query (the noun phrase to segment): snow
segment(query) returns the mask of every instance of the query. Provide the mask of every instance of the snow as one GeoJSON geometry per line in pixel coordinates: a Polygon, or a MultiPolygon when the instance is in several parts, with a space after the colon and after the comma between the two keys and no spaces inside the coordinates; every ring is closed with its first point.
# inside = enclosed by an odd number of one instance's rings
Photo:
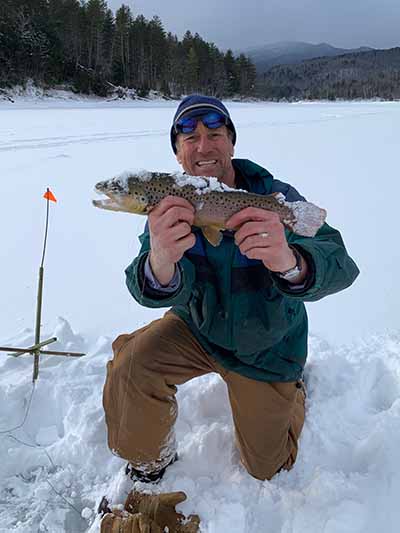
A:
{"type": "Polygon", "coordinates": [[[181,187],[189,185],[195,187],[197,194],[205,194],[211,192],[239,192],[248,193],[245,190],[232,188],[221,182],[215,177],[211,177],[191,176],[179,173],[175,173],[174,177],[176,184],[181,187]]]}
{"type": "Polygon", "coordinates": [[[201,176],[192,176],[186,175],[182,173],[174,173],[174,179],[175,183],[180,187],[189,186],[193,186],[199,195],[207,189],[212,190],[213,185],[216,188],[213,190],[223,190],[222,187],[223,184],[216,179],[218,178],[208,178],[201,176]]]}
{"type": "Polygon", "coordinates": [[[145,182],[149,181],[153,178],[153,174],[149,171],[142,169],[135,170],[126,170],[118,176],[111,181],[115,180],[125,191],[129,191],[128,185],[128,181],[129,177],[133,176],[141,181],[145,182]]]}
{"type": "MultiPolygon", "coordinates": [[[[196,193],[201,194],[207,193],[212,191],[225,192],[248,192],[240,189],[232,188],[221,182],[215,177],[195,176],[188,175],[181,172],[174,172],[170,174],[176,185],[180,187],[191,186],[196,189],[196,193]]],[[[128,182],[129,178],[134,178],[140,181],[147,182],[153,179],[154,175],[151,171],[147,171],[142,169],[136,170],[126,170],[114,178],[105,182],[112,190],[114,182],[116,184],[118,189],[122,189],[124,191],[129,191],[128,182]]]]}
{"type": "MultiPolygon", "coordinates": [[[[400,104],[379,102],[294,104],[228,103],[238,134],[236,157],[247,157],[268,168],[275,176],[296,186],[310,201],[327,209],[329,223],[341,229],[346,244],[363,272],[352,288],[308,307],[311,328],[310,355],[306,369],[307,417],[294,470],[280,473],[270,483],[252,479],[241,466],[233,442],[232,423],[225,386],[217,375],[204,376],[179,388],[178,397],[180,411],[177,426],[180,460],[170,467],[157,490],[184,490],[189,498],[179,507],[185,514],[200,513],[202,532],[264,533],[398,533],[400,479],[398,475],[400,428],[400,334],[397,308],[399,251],[396,238],[398,193],[397,146],[400,130],[400,104]]],[[[49,185],[59,202],[51,205],[48,247],[45,264],[42,340],[55,335],[59,340],[50,349],[87,353],[81,358],[42,356],[38,382],[32,388],[32,355],[13,358],[0,351],[0,532],[97,533],[96,507],[104,494],[120,505],[131,486],[123,472],[124,462],[108,450],[101,397],[107,359],[111,358],[111,342],[118,333],[135,330],[164,311],[140,308],[131,298],[124,284],[123,270],[137,253],[144,218],[99,211],[90,206],[96,182],[133,167],[170,172],[178,171],[167,136],[176,104],[169,102],[115,102],[17,98],[15,103],[0,101],[0,169],[2,196],[0,235],[2,246],[0,291],[3,303],[0,327],[0,345],[23,347],[33,344],[38,269],[43,238],[45,202],[41,197],[49,185]]]]}

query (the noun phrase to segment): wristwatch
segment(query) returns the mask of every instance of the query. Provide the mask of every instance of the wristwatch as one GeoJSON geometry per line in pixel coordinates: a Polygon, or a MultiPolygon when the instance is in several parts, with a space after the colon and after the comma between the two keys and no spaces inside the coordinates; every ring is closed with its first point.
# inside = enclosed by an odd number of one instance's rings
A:
{"type": "Polygon", "coordinates": [[[282,279],[287,280],[285,281],[290,281],[296,278],[301,273],[302,269],[302,259],[300,254],[296,248],[292,246],[289,247],[292,251],[296,259],[296,265],[293,267],[283,272],[275,272],[276,275],[282,279]]]}

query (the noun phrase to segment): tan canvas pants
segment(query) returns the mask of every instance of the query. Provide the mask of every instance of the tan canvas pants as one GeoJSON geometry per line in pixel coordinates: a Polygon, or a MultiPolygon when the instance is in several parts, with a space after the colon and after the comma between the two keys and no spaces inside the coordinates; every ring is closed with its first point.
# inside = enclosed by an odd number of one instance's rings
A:
{"type": "Polygon", "coordinates": [[[253,380],[225,369],[206,353],[183,321],[171,312],[167,312],[165,316],[130,334],[119,336],[113,344],[114,359],[108,362],[103,401],[108,431],[108,444],[114,452],[145,472],[154,472],[166,466],[174,456],[176,448],[173,428],[177,416],[176,387],[193,378],[212,372],[219,373],[227,385],[235,429],[236,441],[244,466],[252,476],[262,480],[269,479],[282,468],[289,469],[295,462],[298,446],[298,440],[304,421],[304,389],[301,383],[269,383],[253,380]]]}

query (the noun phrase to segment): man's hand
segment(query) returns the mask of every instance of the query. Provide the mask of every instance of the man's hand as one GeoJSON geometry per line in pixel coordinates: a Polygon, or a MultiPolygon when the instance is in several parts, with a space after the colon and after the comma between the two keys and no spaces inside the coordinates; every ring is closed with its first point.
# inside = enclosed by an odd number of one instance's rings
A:
{"type": "MultiPolygon", "coordinates": [[[[229,230],[238,228],[235,234],[235,241],[239,248],[242,254],[251,259],[257,259],[261,260],[266,268],[274,272],[283,272],[292,268],[296,265],[296,259],[286,240],[284,227],[277,214],[263,209],[250,207],[242,210],[231,217],[227,222],[226,226],[229,230]]],[[[306,272],[302,271],[295,283],[301,283],[305,277],[306,272]]],[[[304,263],[305,268],[302,270],[306,270],[306,263],[304,263]]]]}
{"type": "Polygon", "coordinates": [[[175,265],[182,257],[185,251],[192,247],[195,242],[195,237],[191,230],[191,226],[194,220],[194,207],[186,200],[182,198],[174,196],[168,196],[161,201],[150,213],[148,218],[149,224],[151,253],[150,251],[150,264],[154,275],[162,285],[168,285],[174,275],[175,269],[175,265]]]}

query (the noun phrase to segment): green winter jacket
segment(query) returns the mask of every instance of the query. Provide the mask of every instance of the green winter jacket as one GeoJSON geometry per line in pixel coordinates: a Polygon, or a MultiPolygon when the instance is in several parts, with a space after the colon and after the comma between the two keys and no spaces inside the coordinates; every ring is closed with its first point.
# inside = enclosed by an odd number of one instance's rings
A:
{"type": "MultiPolygon", "coordinates": [[[[181,284],[173,294],[151,289],[144,281],[144,264],[150,248],[148,226],[140,237],[142,245],[139,254],[125,272],[128,289],[138,302],[147,307],[172,307],[172,311],[184,320],[206,351],[214,357],[225,368],[251,378],[263,381],[294,381],[301,378],[307,354],[308,323],[304,302],[315,301],[350,286],[360,271],[347,253],[339,232],[325,223],[314,238],[303,237],[287,231],[287,242],[297,247],[308,263],[310,274],[304,287],[295,289],[266,269],[260,260],[251,260],[242,255],[234,242],[232,233],[226,231],[220,245],[216,248],[209,244],[197,228],[193,228],[196,238],[196,244],[186,252],[178,264],[181,276],[181,284]]],[[[240,187],[259,194],[282,192],[288,201],[305,200],[293,187],[273,178],[268,171],[248,160],[232,159],[237,181],[240,187]]]]}

